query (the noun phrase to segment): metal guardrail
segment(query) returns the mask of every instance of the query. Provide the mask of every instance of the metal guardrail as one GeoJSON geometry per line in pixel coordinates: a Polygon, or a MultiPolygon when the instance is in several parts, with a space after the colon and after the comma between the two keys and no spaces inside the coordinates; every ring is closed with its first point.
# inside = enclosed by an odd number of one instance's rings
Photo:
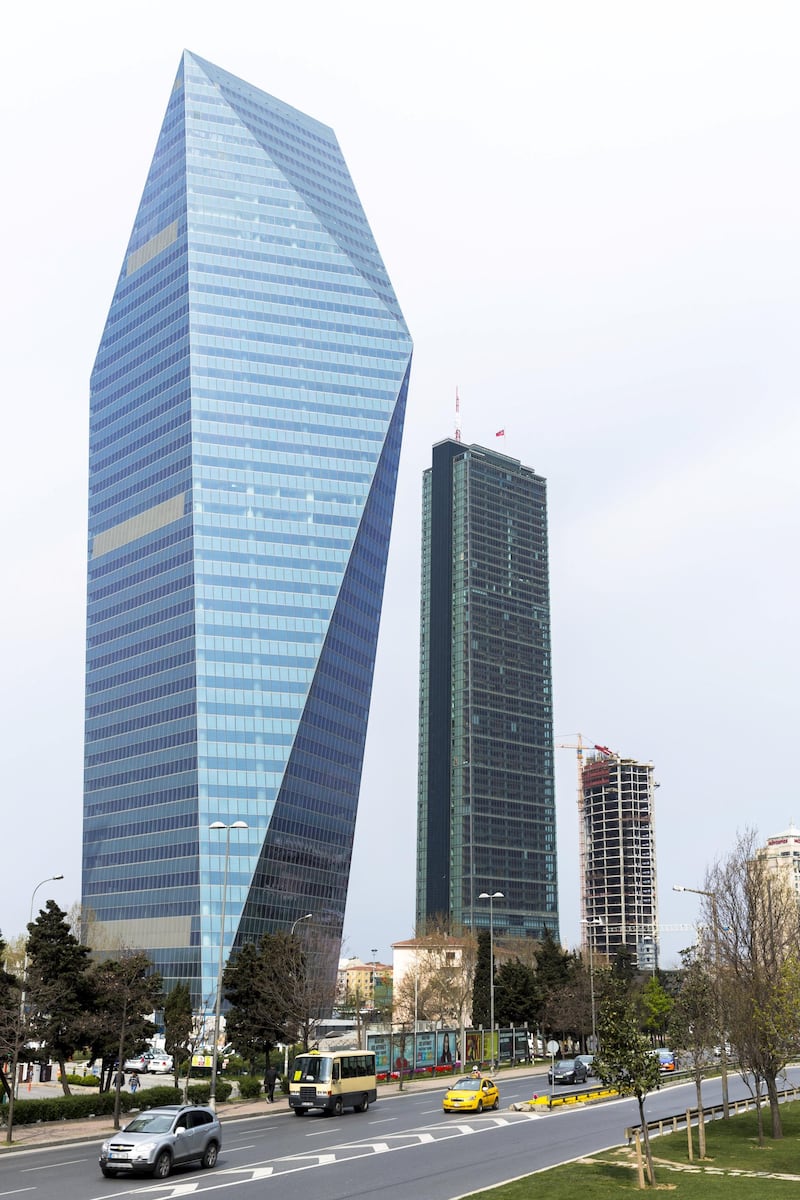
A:
{"type": "MultiPolygon", "coordinates": [[[[648,1132],[660,1135],[686,1130],[687,1120],[693,1125],[698,1123],[700,1110],[696,1108],[689,1108],[678,1114],[646,1122],[648,1132]]],[[[729,1110],[734,1115],[754,1109],[756,1105],[755,1097],[750,1097],[729,1102],[729,1110]]],[[[702,1108],[705,1121],[711,1121],[722,1118],[723,1105],[719,1104],[702,1108]]],[[[778,1095],[779,1102],[796,1099],[800,1094],[800,1088],[793,1086],[779,1090],[778,1095]]],[[[638,1123],[625,1129],[628,1145],[632,1142],[636,1136],[641,1134],[642,1125],[638,1123]]],[[[767,1097],[761,1096],[761,1103],[768,1102],[767,1097]]]]}

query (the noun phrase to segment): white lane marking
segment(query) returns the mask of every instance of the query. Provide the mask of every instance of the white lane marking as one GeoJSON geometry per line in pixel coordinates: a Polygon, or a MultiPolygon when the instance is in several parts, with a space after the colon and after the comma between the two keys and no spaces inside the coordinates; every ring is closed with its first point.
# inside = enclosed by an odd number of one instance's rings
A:
{"type": "Polygon", "coordinates": [[[389,1123],[396,1122],[399,1118],[394,1117],[388,1118],[367,1121],[369,1125],[376,1125],[384,1123],[389,1123]]]}
{"type": "Polygon", "coordinates": [[[0,1197],[16,1195],[20,1194],[24,1192],[33,1191],[37,1189],[34,1187],[25,1187],[27,1188],[12,1189],[14,1190],[0,1192],[0,1197]]]}
{"type": "Polygon", "coordinates": [[[64,1166],[84,1163],[86,1159],[81,1159],[79,1160],[66,1160],[62,1162],[48,1165],[31,1168],[22,1168],[20,1173],[30,1173],[34,1171],[57,1169],[64,1166]]]}
{"type": "Polygon", "coordinates": [[[257,1144],[255,1143],[252,1144],[237,1146],[233,1148],[229,1146],[226,1146],[225,1151],[226,1156],[232,1153],[237,1153],[245,1149],[256,1148],[257,1144]]]}

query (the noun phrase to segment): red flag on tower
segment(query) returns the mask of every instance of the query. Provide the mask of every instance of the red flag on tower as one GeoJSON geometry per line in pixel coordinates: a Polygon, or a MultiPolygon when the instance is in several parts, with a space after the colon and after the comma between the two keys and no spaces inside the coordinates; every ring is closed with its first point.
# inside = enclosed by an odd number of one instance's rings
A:
{"type": "Polygon", "coordinates": [[[498,431],[497,431],[495,435],[497,437],[505,437],[505,431],[506,430],[502,429],[498,431]]]}

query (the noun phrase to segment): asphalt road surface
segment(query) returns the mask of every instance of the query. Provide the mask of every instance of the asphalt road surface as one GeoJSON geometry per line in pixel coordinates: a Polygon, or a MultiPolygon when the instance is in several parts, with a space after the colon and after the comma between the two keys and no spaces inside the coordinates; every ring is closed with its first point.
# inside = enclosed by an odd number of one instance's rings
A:
{"type": "MultiPolygon", "coordinates": [[[[299,1121],[283,1103],[264,1115],[223,1122],[223,1148],[216,1169],[178,1168],[165,1182],[143,1177],[101,1178],[97,1160],[98,1143],[70,1143],[32,1150],[21,1150],[0,1156],[0,1200],[102,1200],[139,1195],[161,1200],[229,1193],[231,1200],[264,1200],[271,1193],[303,1200],[384,1200],[387,1190],[410,1193],[420,1200],[451,1200],[492,1185],[623,1143],[625,1128],[639,1120],[635,1101],[618,1099],[531,1113],[510,1112],[508,1105],[548,1092],[545,1074],[535,1073],[510,1079],[500,1076],[501,1106],[497,1112],[478,1114],[443,1114],[440,1101],[444,1090],[410,1091],[383,1097],[363,1115],[346,1111],[339,1119],[311,1113],[299,1121]]],[[[684,1084],[661,1089],[647,1099],[648,1120],[681,1112],[695,1103],[694,1085],[684,1084]]],[[[719,1080],[704,1084],[705,1104],[720,1103],[719,1080]]],[[[729,1076],[731,1099],[748,1094],[737,1075],[729,1076]]],[[[557,1096],[575,1089],[557,1088],[557,1096]]]]}

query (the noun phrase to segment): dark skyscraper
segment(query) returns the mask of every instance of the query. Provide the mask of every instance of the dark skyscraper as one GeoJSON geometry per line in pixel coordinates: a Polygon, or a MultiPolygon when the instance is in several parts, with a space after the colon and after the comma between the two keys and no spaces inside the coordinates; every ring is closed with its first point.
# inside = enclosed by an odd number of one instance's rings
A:
{"type": "Polygon", "coordinates": [[[489,927],[490,904],[479,895],[502,893],[493,903],[495,929],[511,936],[540,937],[546,928],[558,937],[546,488],[545,480],[515,460],[483,448],[448,440],[433,447],[433,466],[424,473],[423,492],[417,923],[419,932],[431,921],[443,916],[454,929],[489,927]]]}
{"type": "Polygon", "coordinates": [[[411,357],[408,330],[332,130],[190,53],[183,54],[92,373],[83,882],[83,902],[96,946],[144,948],[168,983],[187,980],[199,1005],[215,990],[219,949],[290,925],[309,912],[336,960],[343,921],[411,357]],[[223,898],[227,838],[230,842],[228,888],[223,898]]]}

